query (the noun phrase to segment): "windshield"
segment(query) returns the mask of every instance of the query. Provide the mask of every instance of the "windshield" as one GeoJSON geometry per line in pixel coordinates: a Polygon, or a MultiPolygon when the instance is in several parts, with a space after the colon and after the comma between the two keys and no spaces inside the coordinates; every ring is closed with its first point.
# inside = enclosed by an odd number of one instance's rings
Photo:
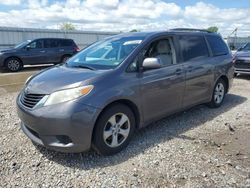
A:
{"type": "Polygon", "coordinates": [[[32,41],[28,40],[23,42],[22,42],[18,44],[14,47],[15,49],[24,47],[26,45],[30,42],[32,41]]]}
{"type": "Polygon", "coordinates": [[[70,59],[68,61],[66,65],[70,67],[84,67],[82,68],[90,67],[94,69],[112,69],[116,67],[120,64],[121,64],[123,60],[127,58],[130,53],[141,43],[144,38],[142,37],[121,37],[117,36],[110,39],[104,40],[93,44],[87,48],[83,50],[76,55],[70,59]]]}

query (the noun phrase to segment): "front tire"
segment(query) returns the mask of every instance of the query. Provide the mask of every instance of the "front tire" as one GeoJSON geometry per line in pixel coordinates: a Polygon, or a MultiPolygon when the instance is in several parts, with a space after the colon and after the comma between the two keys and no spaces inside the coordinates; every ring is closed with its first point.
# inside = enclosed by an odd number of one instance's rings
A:
{"type": "Polygon", "coordinates": [[[213,108],[217,108],[221,106],[224,100],[224,99],[226,92],[226,85],[224,80],[223,79],[219,79],[216,83],[214,89],[212,98],[208,105],[213,108]]]}
{"type": "Polygon", "coordinates": [[[119,104],[110,107],[102,113],[95,126],[93,137],[93,147],[99,154],[104,155],[112,155],[119,152],[128,145],[129,141],[130,141],[135,129],[135,118],[133,113],[130,108],[125,105],[119,104]]]}
{"type": "Polygon", "coordinates": [[[5,63],[5,68],[9,71],[13,72],[17,72],[23,68],[23,64],[20,59],[13,57],[9,58],[8,58],[5,63]]]}

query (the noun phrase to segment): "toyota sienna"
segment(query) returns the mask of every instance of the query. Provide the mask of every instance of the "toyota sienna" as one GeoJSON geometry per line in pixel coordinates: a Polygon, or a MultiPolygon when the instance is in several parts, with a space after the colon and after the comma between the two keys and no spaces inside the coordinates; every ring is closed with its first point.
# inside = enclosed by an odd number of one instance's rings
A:
{"type": "Polygon", "coordinates": [[[93,148],[102,155],[111,155],[120,151],[127,146],[135,130],[144,127],[152,122],[171,114],[184,110],[196,105],[205,103],[212,107],[218,107],[223,103],[224,97],[231,85],[234,71],[231,53],[220,35],[201,30],[189,29],[174,29],[168,31],[158,32],[125,33],[107,38],[93,44],[72,57],[64,64],[49,68],[40,72],[28,79],[23,89],[17,98],[17,104],[18,114],[21,120],[21,127],[24,133],[35,143],[57,151],[68,152],[81,152],[93,148]]]}

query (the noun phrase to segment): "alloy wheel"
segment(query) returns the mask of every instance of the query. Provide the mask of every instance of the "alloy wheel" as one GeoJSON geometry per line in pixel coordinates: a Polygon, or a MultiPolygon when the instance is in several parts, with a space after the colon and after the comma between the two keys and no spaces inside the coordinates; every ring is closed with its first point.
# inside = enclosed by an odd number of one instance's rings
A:
{"type": "Polygon", "coordinates": [[[123,113],[118,113],[109,118],[104,128],[103,134],[103,138],[106,145],[113,148],[120,146],[128,137],[130,132],[130,122],[128,116],[123,113]]]}
{"type": "Polygon", "coordinates": [[[13,60],[8,61],[7,65],[10,70],[13,71],[17,71],[20,67],[20,62],[17,60],[15,59],[11,59],[13,60]]]}
{"type": "Polygon", "coordinates": [[[223,84],[219,82],[215,88],[214,97],[215,103],[220,104],[222,101],[224,97],[224,91],[225,93],[224,85],[223,84]]]}

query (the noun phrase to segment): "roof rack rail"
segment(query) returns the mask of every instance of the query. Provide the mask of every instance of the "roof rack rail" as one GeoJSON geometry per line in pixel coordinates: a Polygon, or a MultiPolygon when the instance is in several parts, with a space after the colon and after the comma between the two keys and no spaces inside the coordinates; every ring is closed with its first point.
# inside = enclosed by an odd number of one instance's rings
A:
{"type": "Polygon", "coordinates": [[[214,33],[205,29],[201,29],[189,28],[173,28],[175,29],[170,29],[170,31],[188,31],[201,32],[214,33]]]}

